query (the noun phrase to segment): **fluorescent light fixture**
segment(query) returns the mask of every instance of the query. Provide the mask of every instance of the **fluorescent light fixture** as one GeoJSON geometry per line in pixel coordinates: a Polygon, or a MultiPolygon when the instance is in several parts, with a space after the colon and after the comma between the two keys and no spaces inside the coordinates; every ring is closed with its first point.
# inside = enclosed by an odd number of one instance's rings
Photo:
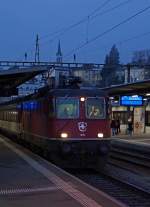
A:
{"type": "Polygon", "coordinates": [[[115,98],[113,97],[109,97],[110,100],[113,100],[115,98]]]}

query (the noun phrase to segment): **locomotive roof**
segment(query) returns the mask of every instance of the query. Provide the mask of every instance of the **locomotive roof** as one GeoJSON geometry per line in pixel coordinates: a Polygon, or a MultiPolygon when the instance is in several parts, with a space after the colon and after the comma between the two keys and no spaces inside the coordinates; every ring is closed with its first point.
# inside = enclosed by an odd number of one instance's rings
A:
{"type": "Polygon", "coordinates": [[[4,105],[14,104],[26,101],[35,100],[40,98],[49,96],[60,97],[71,96],[69,97],[78,96],[88,96],[92,97],[99,96],[105,96],[108,94],[100,89],[94,88],[90,88],[70,89],[61,89],[57,88],[59,89],[51,89],[47,90],[47,89],[42,90],[42,92],[37,93],[33,94],[23,97],[19,97],[13,100],[1,103],[0,102],[0,106],[6,106],[4,105]]]}
{"type": "Polygon", "coordinates": [[[56,96],[105,96],[107,95],[106,92],[105,92],[100,89],[94,88],[90,88],[86,89],[88,88],[84,89],[86,88],[82,88],[80,89],[57,89],[51,90],[49,91],[49,95],[56,96]]]}

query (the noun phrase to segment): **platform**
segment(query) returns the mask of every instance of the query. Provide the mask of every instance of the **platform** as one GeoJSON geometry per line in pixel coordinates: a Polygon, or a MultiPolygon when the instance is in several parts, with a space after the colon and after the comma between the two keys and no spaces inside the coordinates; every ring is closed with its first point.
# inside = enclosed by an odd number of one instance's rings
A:
{"type": "Polygon", "coordinates": [[[83,206],[90,207],[121,207],[126,206],[107,195],[99,190],[98,190],[78,179],[62,170],[57,167],[49,162],[34,154],[18,145],[13,143],[5,137],[0,137],[0,206],[5,207],[34,207],[32,206],[41,207],[79,207],[83,206]]]}
{"type": "Polygon", "coordinates": [[[130,143],[130,141],[133,142],[141,143],[150,144],[150,134],[144,134],[138,135],[134,134],[130,136],[131,135],[125,135],[119,134],[115,136],[110,137],[113,139],[128,140],[130,143]]]}

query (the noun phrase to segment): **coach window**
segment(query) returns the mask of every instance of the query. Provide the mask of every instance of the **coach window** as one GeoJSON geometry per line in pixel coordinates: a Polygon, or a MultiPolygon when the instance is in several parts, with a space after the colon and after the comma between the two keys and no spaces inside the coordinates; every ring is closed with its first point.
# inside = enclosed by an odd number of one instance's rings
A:
{"type": "Polygon", "coordinates": [[[57,118],[63,119],[67,119],[78,118],[79,114],[79,100],[77,98],[65,97],[61,98],[57,98],[56,101],[56,108],[57,118]]]}
{"type": "Polygon", "coordinates": [[[105,117],[105,108],[104,99],[102,98],[87,98],[86,103],[86,117],[90,119],[104,119],[105,117]]]}

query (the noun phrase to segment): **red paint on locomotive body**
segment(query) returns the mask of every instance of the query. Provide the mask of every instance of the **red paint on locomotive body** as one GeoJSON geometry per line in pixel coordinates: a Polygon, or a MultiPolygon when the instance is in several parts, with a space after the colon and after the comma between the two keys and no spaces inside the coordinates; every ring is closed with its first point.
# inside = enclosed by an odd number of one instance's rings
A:
{"type": "Polygon", "coordinates": [[[91,138],[96,138],[101,139],[97,137],[98,133],[103,133],[104,137],[105,138],[110,136],[110,125],[108,120],[83,120],[77,119],[79,120],[71,120],[67,121],[63,120],[58,120],[52,121],[54,122],[49,121],[49,126],[52,126],[53,123],[53,128],[49,127],[48,132],[48,137],[52,138],[57,137],[55,138],[60,138],[60,134],[63,133],[63,132],[68,134],[68,138],[67,139],[71,138],[75,138],[77,139],[81,138],[84,139],[88,138],[93,139],[91,138]]]}

